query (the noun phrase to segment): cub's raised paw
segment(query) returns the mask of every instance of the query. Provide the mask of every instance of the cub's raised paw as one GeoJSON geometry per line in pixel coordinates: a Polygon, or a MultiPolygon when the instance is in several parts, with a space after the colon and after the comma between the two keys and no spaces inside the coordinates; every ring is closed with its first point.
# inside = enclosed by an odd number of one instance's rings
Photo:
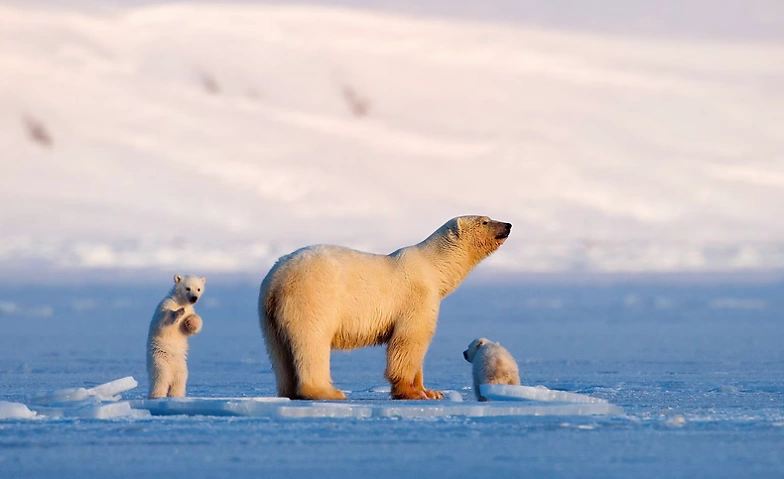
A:
{"type": "Polygon", "coordinates": [[[191,314],[182,321],[181,325],[181,329],[182,333],[190,336],[196,334],[201,330],[202,326],[202,321],[200,317],[196,314],[191,314]]]}

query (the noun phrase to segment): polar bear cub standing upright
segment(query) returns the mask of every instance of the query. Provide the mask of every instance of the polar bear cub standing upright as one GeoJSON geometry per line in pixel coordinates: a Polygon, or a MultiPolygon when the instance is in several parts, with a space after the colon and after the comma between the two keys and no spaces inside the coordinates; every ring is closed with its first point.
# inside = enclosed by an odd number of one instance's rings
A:
{"type": "Polygon", "coordinates": [[[185,396],[188,373],[186,361],[188,348],[187,338],[198,333],[202,326],[202,320],[194,311],[193,307],[203,293],[206,279],[197,277],[174,275],[174,285],[169,293],[159,304],[150,324],[147,346],[147,369],[149,380],[149,398],[172,397],[181,397],[185,396]]]}
{"type": "Polygon", "coordinates": [[[520,385],[518,366],[511,354],[497,342],[493,342],[485,338],[478,338],[471,342],[463,354],[466,361],[473,364],[472,368],[473,376],[473,388],[478,401],[489,401],[481,395],[480,384],[493,384],[520,385]]]}

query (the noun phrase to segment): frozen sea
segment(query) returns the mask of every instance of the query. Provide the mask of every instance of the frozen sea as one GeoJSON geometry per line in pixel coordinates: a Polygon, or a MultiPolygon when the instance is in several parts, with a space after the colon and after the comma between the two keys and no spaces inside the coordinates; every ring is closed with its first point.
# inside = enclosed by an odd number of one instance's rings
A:
{"type": "MultiPolygon", "coordinates": [[[[557,415],[485,417],[436,417],[306,418],[182,416],[100,419],[0,419],[0,478],[150,477],[231,478],[348,477],[598,477],[649,478],[672,477],[784,477],[784,302],[781,283],[617,281],[568,285],[527,281],[494,281],[472,278],[443,302],[437,334],[426,358],[425,381],[430,388],[458,391],[467,405],[474,402],[469,367],[460,354],[471,340],[481,335],[500,342],[518,359],[523,383],[602,398],[622,408],[624,414],[608,416],[557,415]]],[[[131,375],[141,384],[123,395],[123,399],[142,399],[147,391],[144,352],[149,317],[169,285],[162,281],[147,285],[0,286],[0,401],[25,403],[32,395],[68,387],[89,387],[131,375]]],[[[250,397],[274,395],[273,378],[264,350],[256,313],[257,284],[231,284],[213,280],[197,308],[204,319],[204,330],[191,340],[189,395],[203,397],[250,397]]],[[[384,350],[376,348],[333,354],[333,379],[355,405],[385,404],[384,350]]]]}

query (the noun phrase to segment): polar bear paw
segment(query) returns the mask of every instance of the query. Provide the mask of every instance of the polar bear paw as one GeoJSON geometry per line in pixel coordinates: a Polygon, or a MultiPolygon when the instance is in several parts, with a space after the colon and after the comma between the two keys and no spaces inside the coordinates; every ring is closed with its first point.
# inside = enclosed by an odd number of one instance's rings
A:
{"type": "Polygon", "coordinates": [[[184,319],[181,324],[181,329],[182,333],[188,336],[195,335],[201,330],[202,326],[202,321],[200,317],[196,314],[192,314],[184,319]]]}
{"type": "Polygon", "coordinates": [[[425,389],[423,390],[426,395],[428,399],[443,399],[444,397],[443,393],[442,392],[433,390],[425,389]]]}
{"type": "Polygon", "coordinates": [[[391,397],[394,399],[418,400],[437,399],[442,399],[444,395],[440,392],[432,390],[415,388],[410,385],[397,384],[392,386],[391,397]]]}

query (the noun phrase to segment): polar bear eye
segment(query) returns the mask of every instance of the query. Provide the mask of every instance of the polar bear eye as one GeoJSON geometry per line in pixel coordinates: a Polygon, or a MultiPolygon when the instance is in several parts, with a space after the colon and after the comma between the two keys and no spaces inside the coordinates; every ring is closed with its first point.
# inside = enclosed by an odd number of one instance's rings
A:
{"type": "Polygon", "coordinates": [[[190,292],[192,290],[190,289],[192,288],[188,287],[187,286],[186,291],[190,292]]]}
{"type": "Polygon", "coordinates": [[[197,292],[200,292],[202,290],[199,288],[198,287],[197,292]]]}

